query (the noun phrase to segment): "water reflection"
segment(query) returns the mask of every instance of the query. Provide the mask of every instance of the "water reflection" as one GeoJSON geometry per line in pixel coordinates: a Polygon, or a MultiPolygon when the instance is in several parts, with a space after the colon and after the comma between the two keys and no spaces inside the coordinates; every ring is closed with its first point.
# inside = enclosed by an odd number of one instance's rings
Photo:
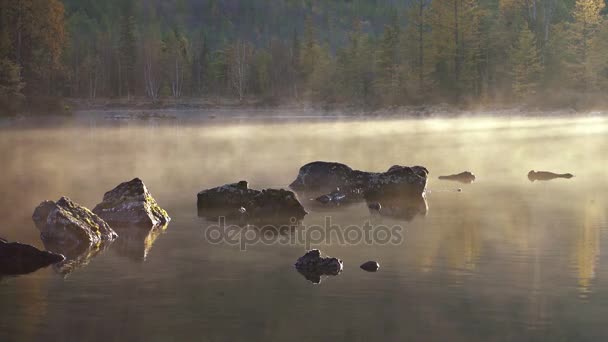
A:
{"type": "Polygon", "coordinates": [[[596,271],[600,257],[600,231],[598,223],[604,221],[604,214],[603,209],[596,201],[586,201],[584,216],[582,222],[577,231],[577,235],[575,253],[575,262],[578,274],[578,285],[581,296],[585,297],[592,292],[592,283],[596,276],[596,271]]]}
{"type": "Polygon", "coordinates": [[[408,222],[413,220],[419,216],[426,216],[429,210],[429,208],[426,196],[395,196],[370,199],[366,200],[369,210],[372,215],[378,214],[378,215],[408,222]]]}
{"type": "Polygon", "coordinates": [[[138,234],[120,247],[120,237],[110,248],[118,252],[103,255],[67,282],[43,270],[24,277],[4,280],[0,287],[0,340],[86,339],[96,335],[101,340],[132,339],[191,339],[204,331],[207,338],[221,340],[343,339],[346,333],[349,339],[484,341],[490,336],[506,336],[513,340],[605,340],[608,336],[602,320],[606,315],[606,255],[601,253],[606,227],[608,118],[511,119],[481,118],[414,120],[294,122],[234,122],[224,125],[219,117],[214,125],[177,122],[149,125],[145,121],[111,126],[102,123],[92,128],[73,125],[3,129],[0,135],[0,153],[4,161],[0,201],[3,236],[40,247],[39,232],[31,226],[31,209],[43,198],[55,198],[67,192],[89,206],[98,203],[99,195],[119,182],[137,176],[145,178],[158,200],[170,203],[174,220],[159,244],[157,235],[138,234]],[[425,165],[433,172],[426,206],[431,208],[424,219],[407,219],[424,215],[424,205],[412,205],[415,209],[400,210],[410,204],[395,203],[396,217],[371,214],[365,202],[330,208],[318,207],[300,197],[309,211],[304,223],[321,224],[328,214],[339,226],[359,225],[370,219],[406,227],[402,245],[321,245],[322,250],[345,261],[346,269],[340,276],[325,280],[319,289],[307,285],[310,280],[293,271],[293,261],[302,254],[303,246],[255,245],[243,252],[230,246],[212,244],[202,238],[201,223],[194,210],[195,191],[247,177],[255,188],[287,186],[300,167],[311,160],[340,160],[359,169],[381,171],[394,164],[425,165]],[[462,193],[439,191],[450,185],[436,178],[465,167],[475,171],[480,181],[462,193]],[[558,181],[530,184],[524,175],[533,168],[570,171],[576,174],[576,181],[558,181]],[[379,260],[383,271],[370,276],[356,267],[365,260],[379,260]],[[140,262],[151,251],[164,257],[140,262]],[[121,329],[102,329],[112,325],[121,329]]]}
{"type": "Polygon", "coordinates": [[[112,248],[117,254],[138,262],[144,262],[157,239],[166,231],[168,224],[163,225],[165,226],[159,226],[148,229],[141,227],[126,227],[114,228],[120,237],[113,243],[112,248]]]}
{"type": "Polygon", "coordinates": [[[51,241],[43,240],[43,243],[46,249],[54,253],[63,254],[66,259],[59,263],[53,265],[52,268],[59,274],[66,277],[77,270],[86,267],[94,258],[103,253],[112,245],[114,241],[106,241],[98,244],[92,245],[83,244],[67,245],[62,244],[51,241]]]}

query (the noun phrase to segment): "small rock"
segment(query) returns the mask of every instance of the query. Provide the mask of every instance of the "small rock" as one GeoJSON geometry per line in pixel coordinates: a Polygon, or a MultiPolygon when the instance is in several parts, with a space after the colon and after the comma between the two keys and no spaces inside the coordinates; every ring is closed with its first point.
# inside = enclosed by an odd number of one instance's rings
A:
{"type": "Polygon", "coordinates": [[[103,200],[92,211],[113,226],[139,226],[154,227],[166,225],[171,220],[166,211],[159,206],[148,190],[145,184],[138,177],[130,181],[122,183],[115,188],[104,195],[103,200]]]}
{"type": "Polygon", "coordinates": [[[570,179],[574,177],[574,175],[570,173],[560,174],[547,171],[535,171],[533,170],[528,173],[528,178],[531,182],[538,181],[548,181],[561,178],[562,179],[570,179]]]}
{"type": "Polygon", "coordinates": [[[68,197],[63,197],[56,202],[48,201],[43,202],[36,208],[32,217],[37,227],[41,232],[41,238],[44,240],[52,240],[62,244],[68,245],[85,243],[89,245],[98,244],[104,241],[111,241],[118,237],[115,231],[101,218],[86,208],[72,201],[68,197]]]}
{"type": "Polygon", "coordinates": [[[309,251],[303,256],[298,259],[294,267],[309,280],[315,283],[320,283],[321,276],[329,275],[334,276],[340,274],[343,269],[343,263],[340,259],[329,257],[322,257],[320,251],[316,249],[309,251]]]}
{"type": "Polygon", "coordinates": [[[0,238],[0,275],[18,275],[30,273],[42,268],[66,260],[63,255],[40,250],[32,246],[15,242],[10,243],[5,240],[0,238]]]}
{"type": "Polygon", "coordinates": [[[368,261],[360,266],[360,268],[366,271],[371,272],[377,272],[380,267],[379,263],[375,261],[368,261]]]}

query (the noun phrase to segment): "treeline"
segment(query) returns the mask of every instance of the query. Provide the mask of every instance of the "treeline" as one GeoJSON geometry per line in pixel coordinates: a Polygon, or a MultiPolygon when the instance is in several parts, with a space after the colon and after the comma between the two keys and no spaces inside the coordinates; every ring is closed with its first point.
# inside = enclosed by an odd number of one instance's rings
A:
{"type": "Polygon", "coordinates": [[[459,103],[522,103],[570,106],[605,104],[608,87],[608,22],[604,0],[413,0],[406,1],[334,0],[282,0],[248,1],[226,0],[0,0],[0,104],[4,109],[16,110],[18,104],[63,97],[95,99],[146,97],[153,101],[210,96],[232,97],[236,99],[253,98],[269,101],[309,101],[313,103],[378,107],[442,102],[459,103]]]}

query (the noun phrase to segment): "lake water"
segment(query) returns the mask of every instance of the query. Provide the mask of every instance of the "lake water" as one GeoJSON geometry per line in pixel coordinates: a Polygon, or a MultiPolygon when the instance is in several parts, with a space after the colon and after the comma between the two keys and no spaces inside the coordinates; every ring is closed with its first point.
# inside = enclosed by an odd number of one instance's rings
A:
{"type": "Polygon", "coordinates": [[[20,277],[5,277],[0,280],[0,340],[124,340],[283,341],[287,340],[370,341],[416,340],[421,341],[598,341],[608,339],[608,253],[601,253],[608,240],[608,119],[601,116],[535,118],[367,119],[316,117],[255,116],[238,115],[196,118],[189,112],[129,121],[123,114],[83,113],[76,118],[8,121],[0,127],[1,176],[0,181],[0,236],[44,248],[30,216],[42,200],[55,200],[64,195],[90,208],[100,202],[104,192],[134,177],[142,178],[160,205],[173,217],[166,231],[125,236],[68,271],[51,267],[20,277]],[[365,224],[402,227],[400,243],[312,244],[327,254],[344,260],[344,272],[314,285],[297,272],[292,265],[305,251],[305,243],[253,244],[242,250],[238,246],[214,243],[205,237],[213,221],[197,217],[196,194],[201,190],[246,179],[253,188],[284,187],[294,180],[301,166],[315,160],[338,161],[366,171],[384,171],[393,165],[425,165],[430,171],[426,215],[422,210],[406,217],[373,216],[364,204],[325,209],[311,206],[307,198],[300,198],[310,211],[303,225],[321,224],[327,216],[340,227],[365,224]],[[526,174],[532,169],[574,173],[576,178],[531,183],[526,174]],[[474,172],[478,181],[469,185],[436,180],[438,176],[467,170],[474,172]],[[377,260],[382,265],[378,273],[366,273],[358,267],[367,260],[377,260]]]}

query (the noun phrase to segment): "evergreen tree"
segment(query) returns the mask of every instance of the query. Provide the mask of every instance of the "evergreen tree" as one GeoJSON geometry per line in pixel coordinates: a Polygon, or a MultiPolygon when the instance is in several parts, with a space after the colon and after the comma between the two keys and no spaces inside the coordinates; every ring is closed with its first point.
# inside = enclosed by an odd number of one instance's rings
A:
{"type": "Polygon", "coordinates": [[[540,76],[542,71],[542,66],[540,60],[540,55],[534,34],[526,25],[521,31],[517,42],[510,51],[510,60],[512,68],[512,89],[514,94],[517,99],[525,99],[536,93],[538,89],[540,76]]]}
{"type": "Polygon", "coordinates": [[[135,69],[137,56],[136,47],[136,22],[131,1],[127,1],[123,15],[120,30],[119,63],[119,96],[127,95],[127,97],[134,95],[135,87],[135,69]]]}
{"type": "Polygon", "coordinates": [[[396,104],[402,97],[400,93],[401,90],[402,62],[400,58],[400,28],[396,14],[392,19],[390,24],[386,26],[377,51],[376,64],[376,73],[375,88],[379,98],[383,104],[391,105],[396,104]]]}

